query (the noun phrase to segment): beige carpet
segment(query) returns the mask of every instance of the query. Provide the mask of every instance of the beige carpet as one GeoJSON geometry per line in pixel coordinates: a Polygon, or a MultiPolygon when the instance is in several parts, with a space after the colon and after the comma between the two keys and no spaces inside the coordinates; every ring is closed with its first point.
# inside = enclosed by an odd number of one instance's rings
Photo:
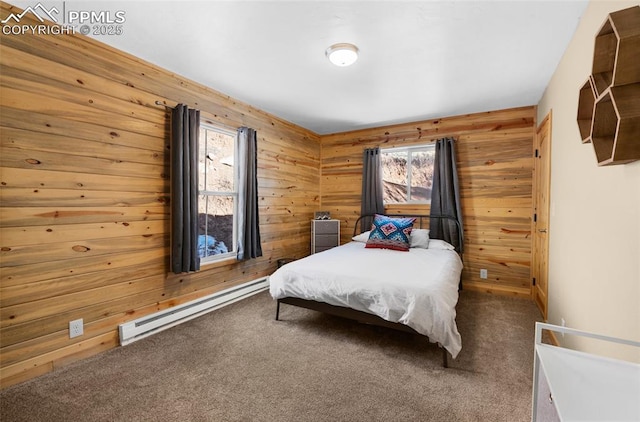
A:
{"type": "Polygon", "coordinates": [[[448,369],[441,367],[441,351],[418,336],[365,325],[282,304],[281,321],[274,321],[275,304],[265,292],[128,346],[115,349],[22,384],[0,391],[0,421],[11,421],[399,421],[526,421],[530,420],[534,324],[541,316],[531,301],[463,291],[459,302],[457,319],[463,342],[462,352],[448,369]]]}

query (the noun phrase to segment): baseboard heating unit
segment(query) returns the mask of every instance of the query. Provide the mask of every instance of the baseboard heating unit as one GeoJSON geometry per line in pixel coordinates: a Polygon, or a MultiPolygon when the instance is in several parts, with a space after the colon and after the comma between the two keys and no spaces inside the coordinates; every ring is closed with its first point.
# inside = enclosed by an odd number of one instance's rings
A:
{"type": "Polygon", "coordinates": [[[266,277],[230,288],[196,300],[130,321],[119,326],[120,344],[123,346],[195,318],[207,313],[268,289],[269,285],[268,278],[266,277]]]}

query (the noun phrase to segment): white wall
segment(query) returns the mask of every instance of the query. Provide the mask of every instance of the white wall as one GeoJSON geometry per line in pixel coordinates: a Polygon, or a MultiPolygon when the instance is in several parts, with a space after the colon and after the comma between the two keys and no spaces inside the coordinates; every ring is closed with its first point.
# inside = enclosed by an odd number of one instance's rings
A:
{"type": "MultiPolygon", "coordinates": [[[[590,1],[575,34],[538,105],[538,122],[552,109],[552,145],[549,270],[549,322],[559,325],[563,317],[569,327],[640,341],[640,161],[620,166],[598,167],[592,145],[582,144],[576,121],[579,90],[591,72],[595,36],[610,12],[638,5],[638,1],[590,1]]],[[[569,340],[568,335],[561,343],[587,351],[640,362],[640,351],[629,347],[569,340]]]]}

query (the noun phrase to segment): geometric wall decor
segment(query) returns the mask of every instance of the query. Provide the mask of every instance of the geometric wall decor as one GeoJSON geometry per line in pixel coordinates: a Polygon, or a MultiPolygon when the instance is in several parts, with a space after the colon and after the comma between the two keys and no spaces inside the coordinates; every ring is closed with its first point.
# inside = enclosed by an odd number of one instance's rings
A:
{"type": "Polygon", "coordinates": [[[595,39],[592,73],[580,90],[577,119],[581,137],[583,143],[592,142],[599,165],[623,164],[640,159],[640,6],[636,6],[611,13],[601,27],[595,39]]]}
{"type": "Polygon", "coordinates": [[[595,94],[592,77],[590,76],[580,90],[579,95],[578,112],[577,119],[582,142],[587,143],[591,142],[591,130],[594,106],[597,95],[595,94]]]}

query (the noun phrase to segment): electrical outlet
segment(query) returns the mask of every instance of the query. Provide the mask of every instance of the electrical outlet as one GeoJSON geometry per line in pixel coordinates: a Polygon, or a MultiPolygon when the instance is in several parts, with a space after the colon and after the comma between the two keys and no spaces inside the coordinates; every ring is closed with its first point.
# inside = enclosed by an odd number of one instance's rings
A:
{"type": "MultiPolygon", "coordinates": [[[[561,318],[561,325],[562,327],[566,327],[566,323],[564,318],[561,318]]],[[[563,332],[561,334],[563,338],[565,335],[565,333],[563,332]]]]}
{"type": "Polygon", "coordinates": [[[483,279],[487,279],[488,275],[488,273],[487,269],[481,269],[480,272],[480,278],[483,279]]]}
{"type": "Polygon", "coordinates": [[[74,338],[83,335],[83,319],[77,319],[79,320],[70,321],[69,324],[69,338],[74,338]]]}

